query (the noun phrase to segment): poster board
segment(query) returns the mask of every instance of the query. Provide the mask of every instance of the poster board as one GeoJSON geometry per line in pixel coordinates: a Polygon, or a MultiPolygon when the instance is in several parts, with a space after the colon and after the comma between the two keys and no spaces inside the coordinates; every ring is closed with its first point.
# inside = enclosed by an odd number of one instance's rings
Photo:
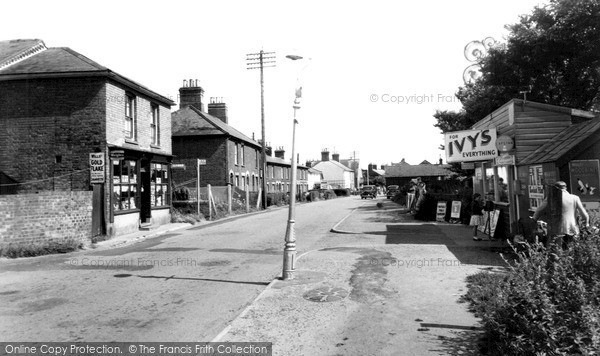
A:
{"type": "Polygon", "coordinates": [[[600,167],[599,160],[574,160],[569,163],[569,169],[571,186],[570,193],[578,196],[582,202],[596,202],[600,200],[600,167]]]}
{"type": "Polygon", "coordinates": [[[489,212],[485,211],[483,213],[483,218],[480,225],[478,226],[478,230],[484,233],[488,233],[492,237],[494,236],[500,213],[500,210],[494,210],[489,212]],[[488,225],[489,222],[489,227],[488,225]]]}
{"type": "Polygon", "coordinates": [[[452,201],[451,210],[451,218],[459,219],[460,218],[461,206],[461,201],[452,201]]]}
{"type": "Polygon", "coordinates": [[[438,201],[437,206],[436,217],[436,221],[440,221],[441,222],[445,221],[446,209],[446,201],[438,201]]]}

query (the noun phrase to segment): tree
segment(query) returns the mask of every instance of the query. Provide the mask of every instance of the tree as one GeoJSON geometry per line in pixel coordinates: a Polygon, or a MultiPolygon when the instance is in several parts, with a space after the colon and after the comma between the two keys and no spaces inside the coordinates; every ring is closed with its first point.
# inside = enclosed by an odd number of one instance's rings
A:
{"type": "Polygon", "coordinates": [[[436,111],[434,115],[437,121],[435,126],[446,132],[466,129],[513,98],[521,98],[520,91],[527,90],[527,100],[584,110],[600,110],[600,0],[550,0],[549,4],[542,7],[535,7],[530,15],[522,15],[518,23],[506,26],[510,31],[506,44],[490,48],[486,56],[479,61],[482,74],[480,78],[473,83],[460,87],[456,95],[463,105],[461,112],[436,111]]]}

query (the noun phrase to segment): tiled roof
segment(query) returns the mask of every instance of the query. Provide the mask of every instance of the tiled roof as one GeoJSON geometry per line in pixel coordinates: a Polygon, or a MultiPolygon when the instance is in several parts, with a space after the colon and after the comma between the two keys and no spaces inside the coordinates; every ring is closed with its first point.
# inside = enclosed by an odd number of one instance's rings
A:
{"type": "Polygon", "coordinates": [[[173,101],[105,67],[69,48],[61,47],[47,49],[41,40],[13,40],[13,41],[0,41],[0,81],[5,81],[22,79],[67,77],[80,76],[103,76],[111,79],[167,105],[174,105],[173,101]],[[17,61],[10,60],[16,56],[20,56],[25,59],[17,61]],[[36,50],[41,45],[44,50],[36,50]],[[19,55],[19,53],[26,54],[30,55],[19,55]],[[7,63],[3,67],[2,63],[7,63]],[[2,61],[3,57],[7,59],[2,61]]]}
{"type": "Polygon", "coordinates": [[[453,172],[447,168],[451,167],[448,165],[440,165],[426,164],[414,165],[405,164],[401,165],[394,165],[385,167],[385,177],[420,177],[443,176],[447,176],[452,174],[453,172]]]}
{"type": "Polygon", "coordinates": [[[258,142],[245,135],[223,121],[200,110],[193,106],[188,106],[172,113],[171,117],[172,123],[172,136],[199,136],[222,135],[230,136],[259,148],[261,146],[258,142]]]}
{"type": "Polygon", "coordinates": [[[50,48],[4,69],[0,70],[0,75],[26,74],[43,73],[88,72],[107,71],[108,69],[80,54],[68,48],[50,48]]]}
{"type": "Polygon", "coordinates": [[[36,39],[16,39],[18,40],[0,41],[0,69],[24,59],[38,52],[46,49],[46,48],[42,40],[36,39]]]}
{"type": "Polygon", "coordinates": [[[553,138],[541,146],[529,155],[519,162],[519,164],[536,164],[550,162],[554,162],[558,160],[577,145],[592,135],[598,135],[600,131],[600,118],[599,118],[589,120],[570,126],[558,134],[553,138]]]}

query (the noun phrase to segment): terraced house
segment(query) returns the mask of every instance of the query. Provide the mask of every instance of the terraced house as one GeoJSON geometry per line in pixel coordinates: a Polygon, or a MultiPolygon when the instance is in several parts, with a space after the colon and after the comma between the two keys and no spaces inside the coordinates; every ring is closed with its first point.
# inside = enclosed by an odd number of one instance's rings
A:
{"type": "MultiPolygon", "coordinates": [[[[48,204],[61,196],[71,200],[81,191],[76,207],[89,207],[81,216],[71,217],[67,210],[59,221],[43,221],[30,240],[56,239],[72,231],[79,230],[78,240],[95,235],[120,235],[135,231],[148,225],[170,222],[170,195],[171,131],[170,108],[174,103],[169,99],[101,65],[67,47],[49,48],[40,39],[0,41],[0,165],[3,193],[31,194],[46,195],[48,204]],[[53,224],[63,224],[71,218],[78,223],[71,226],[63,226],[62,232],[51,233],[53,224]]],[[[15,221],[20,218],[13,214],[13,220],[6,222],[17,229],[15,221]]],[[[16,236],[17,232],[9,229],[4,236],[16,236]]],[[[53,209],[40,207],[47,212],[53,209]]],[[[24,239],[28,234],[20,233],[24,239]]]]}

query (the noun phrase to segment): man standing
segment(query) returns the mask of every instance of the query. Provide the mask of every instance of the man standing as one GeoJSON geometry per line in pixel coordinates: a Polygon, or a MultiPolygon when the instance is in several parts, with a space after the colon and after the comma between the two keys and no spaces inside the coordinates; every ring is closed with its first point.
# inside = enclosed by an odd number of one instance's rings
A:
{"type": "Polygon", "coordinates": [[[569,243],[575,235],[579,234],[579,228],[577,222],[577,211],[584,219],[586,228],[589,228],[589,216],[583,206],[579,197],[568,192],[566,183],[562,181],[557,181],[549,191],[547,197],[542,204],[536,211],[533,217],[536,221],[542,216],[548,216],[548,232],[551,238],[556,238],[557,243],[562,242],[563,249],[567,248],[569,243]]]}

